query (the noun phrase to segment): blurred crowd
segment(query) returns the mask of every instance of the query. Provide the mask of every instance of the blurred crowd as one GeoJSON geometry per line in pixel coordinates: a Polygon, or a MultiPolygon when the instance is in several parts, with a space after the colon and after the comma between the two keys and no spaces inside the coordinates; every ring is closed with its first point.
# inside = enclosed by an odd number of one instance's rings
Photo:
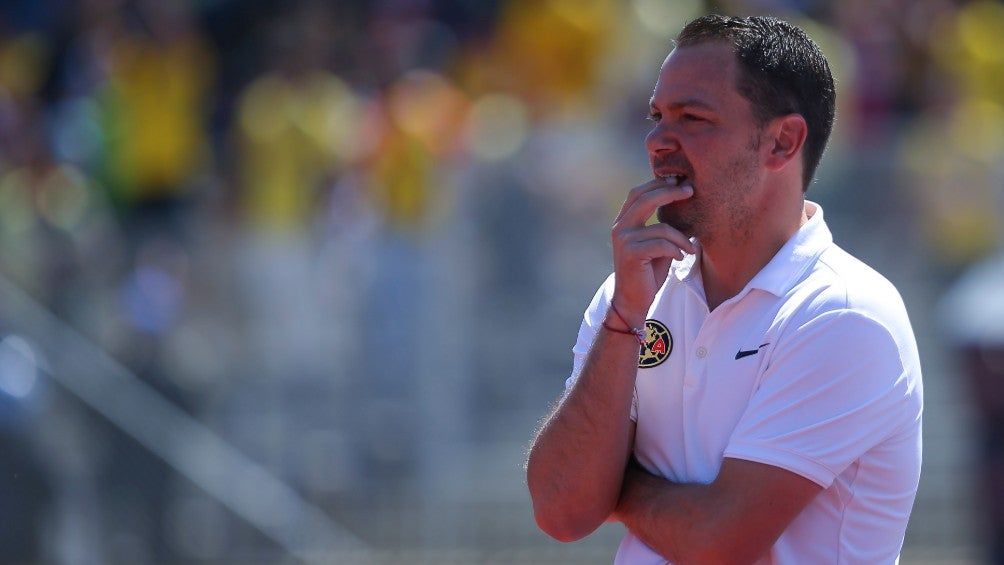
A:
{"type": "MultiPolygon", "coordinates": [[[[946,287],[964,268],[1001,250],[1004,198],[1004,3],[992,0],[756,0],[715,2],[643,0],[2,0],[0,4],[0,273],[151,386],[336,516],[346,500],[443,480],[436,462],[449,458],[449,445],[529,435],[529,429],[497,430],[507,411],[543,412],[541,401],[558,393],[581,310],[609,268],[605,233],[625,191],[650,175],[642,145],[648,96],[671,37],[688,18],[709,11],[776,14],[804,26],[828,54],[838,79],[838,126],[810,198],[822,202],[834,226],[859,244],[894,247],[924,265],[923,273],[946,287]]],[[[240,534],[192,535],[194,490],[145,449],[64,391],[18,387],[0,377],[0,434],[11,447],[0,456],[0,474],[20,477],[0,507],[0,562],[125,563],[218,558],[240,543],[240,534]]]]}

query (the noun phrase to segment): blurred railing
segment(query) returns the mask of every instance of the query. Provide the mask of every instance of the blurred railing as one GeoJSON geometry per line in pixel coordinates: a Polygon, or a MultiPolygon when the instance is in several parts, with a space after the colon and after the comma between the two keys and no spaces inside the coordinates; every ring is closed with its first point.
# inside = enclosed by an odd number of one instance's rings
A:
{"type": "Polygon", "coordinates": [[[324,511],[301,496],[293,488],[245,455],[208,427],[185,412],[90,341],[58,319],[41,305],[4,278],[0,277],[0,318],[9,330],[0,343],[0,389],[14,397],[28,397],[43,379],[51,379],[134,439],[212,497],[276,543],[289,554],[305,562],[329,562],[330,554],[341,553],[365,560],[370,551],[366,543],[330,518],[324,511]]]}

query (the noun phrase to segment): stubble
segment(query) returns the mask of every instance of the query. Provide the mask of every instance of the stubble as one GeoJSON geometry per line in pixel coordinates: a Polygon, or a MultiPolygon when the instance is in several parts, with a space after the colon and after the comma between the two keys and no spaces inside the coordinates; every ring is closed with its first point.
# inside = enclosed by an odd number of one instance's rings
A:
{"type": "Polygon", "coordinates": [[[709,183],[716,183],[719,187],[701,191],[701,183],[695,184],[694,194],[691,198],[660,207],[657,212],[657,220],[673,227],[688,237],[695,237],[706,246],[724,238],[733,241],[751,238],[756,221],[749,198],[757,181],[758,165],[759,131],[752,137],[745,151],[741,151],[719,169],[724,172],[715,179],[709,179],[709,183]]]}

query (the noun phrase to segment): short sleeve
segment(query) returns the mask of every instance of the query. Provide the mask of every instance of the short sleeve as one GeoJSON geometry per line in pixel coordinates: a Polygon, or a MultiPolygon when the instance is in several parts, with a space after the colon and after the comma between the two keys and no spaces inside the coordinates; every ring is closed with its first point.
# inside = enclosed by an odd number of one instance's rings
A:
{"type": "Polygon", "coordinates": [[[731,438],[724,455],[778,466],[799,474],[826,488],[848,466],[873,446],[920,418],[919,400],[911,372],[892,332],[877,321],[857,312],[841,310],[828,312],[795,329],[773,349],[769,364],[731,438]]]}
{"type": "Polygon", "coordinates": [[[614,286],[614,277],[612,273],[599,288],[592,299],[584,314],[578,333],[576,342],[573,348],[573,364],[572,373],[566,381],[566,389],[570,387],[579,376],[587,354],[594,340],[611,300],[614,286]]]}
{"type": "MultiPolygon", "coordinates": [[[[582,370],[585,360],[608,309],[613,295],[615,282],[614,275],[611,273],[595,294],[585,312],[579,330],[576,342],[573,348],[573,366],[571,374],[565,381],[565,388],[566,392],[574,384],[582,370]]],[[[637,392],[635,391],[631,409],[631,419],[637,421],[637,392]]]]}

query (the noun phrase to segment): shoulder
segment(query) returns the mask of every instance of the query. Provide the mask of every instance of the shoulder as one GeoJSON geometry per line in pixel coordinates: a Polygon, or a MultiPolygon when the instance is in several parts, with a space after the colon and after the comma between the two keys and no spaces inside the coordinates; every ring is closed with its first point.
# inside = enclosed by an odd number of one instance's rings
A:
{"type": "Polygon", "coordinates": [[[914,333],[901,295],[889,280],[874,269],[835,245],[831,245],[821,255],[802,281],[794,287],[786,298],[778,325],[778,341],[789,346],[778,352],[776,359],[788,354],[804,357],[806,371],[824,364],[845,374],[858,376],[847,381],[864,390],[873,387],[883,388],[898,382],[912,390],[920,385],[920,362],[914,333]]]}
{"type": "Polygon", "coordinates": [[[821,254],[813,267],[803,281],[793,289],[793,293],[802,295],[803,314],[811,318],[819,315],[838,312],[842,314],[869,319],[895,333],[907,332],[912,335],[909,319],[902,297],[893,283],[873,268],[833,243],[821,254]]]}

